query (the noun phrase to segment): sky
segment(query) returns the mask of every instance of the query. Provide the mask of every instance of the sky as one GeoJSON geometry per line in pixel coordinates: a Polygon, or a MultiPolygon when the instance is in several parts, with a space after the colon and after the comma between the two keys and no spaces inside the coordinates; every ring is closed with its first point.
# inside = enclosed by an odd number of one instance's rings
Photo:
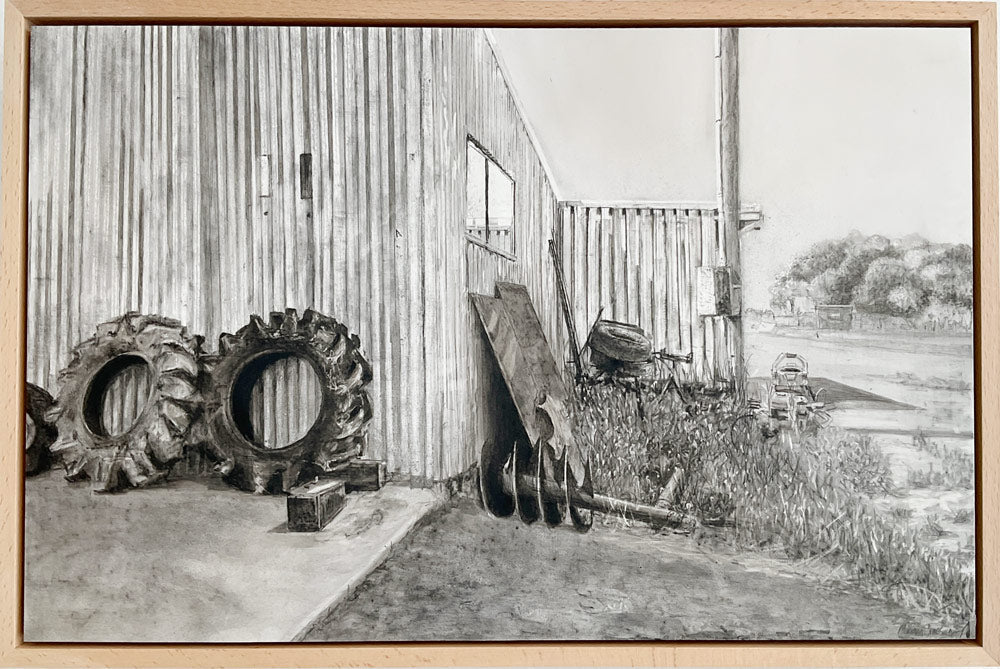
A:
{"type": "MultiPolygon", "coordinates": [[[[972,229],[970,35],[966,29],[928,28],[757,28],[740,30],[741,195],[743,202],[761,205],[766,219],[761,230],[743,232],[743,287],[746,307],[767,306],[771,282],[793,257],[821,239],[843,236],[854,229],[895,238],[916,232],[933,241],[971,243],[972,229]]],[[[711,201],[715,199],[713,29],[533,30],[493,30],[502,59],[551,170],[559,197],[564,200],[711,201]]]]}

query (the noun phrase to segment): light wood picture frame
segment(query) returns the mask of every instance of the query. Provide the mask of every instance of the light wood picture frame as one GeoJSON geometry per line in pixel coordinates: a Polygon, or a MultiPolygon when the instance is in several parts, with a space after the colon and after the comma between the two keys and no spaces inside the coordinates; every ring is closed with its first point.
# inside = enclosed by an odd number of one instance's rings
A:
{"type": "Polygon", "coordinates": [[[147,666],[151,667],[505,666],[1000,666],[1000,365],[1000,239],[998,235],[997,6],[989,2],[914,2],[767,0],[758,2],[687,0],[326,0],[223,2],[216,0],[93,0],[84,4],[67,0],[6,0],[4,32],[2,194],[0,365],[10,378],[0,402],[0,627],[0,667],[147,666]],[[965,27],[971,31],[973,99],[973,196],[975,272],[975,380],[977,588],[977,627],[974,640],[926,642],[604,642],[244,644],[26,644],[22,636],[24,401],[26,346],[28,56],[32,27],[57,24],[208,24],[605,27],[816,26],[912,26],[965,27]]]}

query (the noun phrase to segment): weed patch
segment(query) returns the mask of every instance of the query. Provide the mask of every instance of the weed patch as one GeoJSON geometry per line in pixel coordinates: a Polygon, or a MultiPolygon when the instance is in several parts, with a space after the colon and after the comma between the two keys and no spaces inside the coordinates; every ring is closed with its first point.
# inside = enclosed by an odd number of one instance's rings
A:
{"type": "MultiPolygon", "coordinates": [[[[891,491],[892,485],[887,459],[871,436],[822,428],[796,437],[764,429],[740,393],[727,393],[685,401],[672,391],[610,385],[583,388],[575,410],[577,439],[592,458],[595,490],[641,503],[654,504],[677,467],[685,472],[673,499],[664,501],[702,520],[726,517],[732,526],[725,539],[741,549],[767,550],[794,559],[824,560],[834,569],[842,569],[868,592],[938,616],[944,629],[958,636],[968,636],[973,625],[974,581],[957,557],[930,546],[929,535],[936,531],[932,523],[920,528],[909,528],[905,512],[881,515],[875,509],[870,497],[891,491]]],[[[971,481],[968,461],[941,449],[942,459],[950,459],[947,480],[971,481]]]]}
{"type": "Polygon", "coordinates": [[[937,463],[931,463],[927,469],[909,469],[907,475],[907,485],[913,488],[939,488],[973,490],[975,483],[975,465],[973,453],[930,441],[923,435],[917,435],[912,438],[915,450],[926,453],[935,459],[937,463]]]}

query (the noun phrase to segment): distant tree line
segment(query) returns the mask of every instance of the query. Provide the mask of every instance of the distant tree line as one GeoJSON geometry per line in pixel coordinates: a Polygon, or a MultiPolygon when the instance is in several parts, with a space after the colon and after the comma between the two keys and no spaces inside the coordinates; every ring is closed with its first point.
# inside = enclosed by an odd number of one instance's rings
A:
{"type": "Polygon", "coordinates": [[[856,231],[843,238],[820,242],[794,260],[786,271],[781,274],[771,288],[771,306],[775,311],[788,313],[800,310],[799,304],[852,304],[860,311],[908,318],[922,315],[928,311],[971,311],[973,303],[973,280],[972,247],[966,244],[933,244],[917,234],[893,240],[880,235],[866,236],[856,231]]]}

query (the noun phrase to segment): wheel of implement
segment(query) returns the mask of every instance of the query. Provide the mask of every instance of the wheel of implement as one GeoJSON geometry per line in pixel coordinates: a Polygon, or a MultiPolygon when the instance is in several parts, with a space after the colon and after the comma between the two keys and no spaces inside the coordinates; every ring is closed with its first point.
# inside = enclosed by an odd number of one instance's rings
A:
{"type": "Polygon", "coordinates": [[[51,410],[54,404],[54,400],[50,394],[42,388],[28,382],[26,386],[25,409],[25,468],[26,474],[31,475],[41,472],[49,466],[51,456],[49,450],[50,446],[56,439],[57,431],[54,425],[50,423],[46,414],[51,410]]]}
{"type": "Polygon", "coordinates": [[[236,334],[222,333],[219,344],[220,352],[211,371],[206,399],[207,455],[222,462],[219,469],[233,485],[261,494],[290,490],[297,482],[303,470],[318,467],[324,471],[335,470],[359,455],[372,410],[366,387],[372,379],[372,368],[362,353],[359,338],[336,320],[309,309],[299,318],[295,308],[272,313],[267,324],[255,314],[236,334]],[[319,380],[321,400],[317,419],[303,437],[281,448],[267,448],[254,432],[250,409],[250,396],[257,379],[273,361],[296,356],[310,365],[319,380]]]}
{"type": "Polygon", "coordinates": [[[653,363],[650,361],[643,361],[639,362],[626,362],[621,364],[617,370],[618,376],[641,379],[651,377],[653,370],[653,363]]]}
{"type": "Polygon", "coordinates": [[[590,336],[589,345],[592,349],[616,361],[638,363],[649,360],[652,353],[652,342],[641,328],[633,325],[607,320],[601,320],[595,324],[590,336]]]}
{"type": "Polygon", "coordinates": [[[511,516],[515,510],[514,498],[504,490],[503,484],[504,466],[512,451],[512,444],[506,447],[500,446],[493,440],[488,440],[484,444],[480,454],[479,469],[479,485],[481,498],[484,508],[491,516],[499,518],[511,516]]]}
{"type": "Polygon", "coordinates": [[[555,457],[552,445],[540,441],[536,448],[536,489],[535,494],[536,502],[541,511],[543,519],[548,526],[553,527],[561,524],[564,516],[563,501],[557,498],[550,498],[545,492],[544,482],[548,479],[561,483],[564,469],[562,462],[555,457]]]}
{"type": "Polygon", "coordinates": [[[573,527],[578,531],[584,533],[589,531],[593,524],[593,511],[576,506],[573,502],[574,493],[580,492],[589,496],[593,496],[593,489],[591,471],[591,465],[589,457],[585,463],[583,481],[578,485],[573,474],[568,457],[564,457],[564,478],[563,483],[565,494],[565,501],[573,527]]]}
{"type": "Polygon", "coordinates": [[[514,489],[514,503],[516,512],[521,521],[529,525],[537,521],[540,516],[540,510],[535,497],[535,491],[525,491],[520,488],[520,476],[523,472],[525,458],[519,456],[517,444],[509,460],[508,465],[510,476],[514,489]]]}
{"type": "Polygon", "coordinates": [[[197,378],[202,339],[189,333],[177,320],[163,317],[129,313],[117,319],[99,325],[94,336],[73,349],[71,363],[60,374],[61,387],[55,410],[58,439],[50,450],[61,455],[69,480],[89,479],[96,492],[109,492],[128,485],[139,487],[164,479],[185,451],[185,438],[201,407],[197,378]],[[120,373],[134,366],[146,367],[148,384],[140,384],[135,391],[138,398],[135,421],[121,433],[112,435],[105,424],[104,401],[106,392],[120,373]],[[148,390],[144,399],[140,396],[147,385],[148,390]]]}

